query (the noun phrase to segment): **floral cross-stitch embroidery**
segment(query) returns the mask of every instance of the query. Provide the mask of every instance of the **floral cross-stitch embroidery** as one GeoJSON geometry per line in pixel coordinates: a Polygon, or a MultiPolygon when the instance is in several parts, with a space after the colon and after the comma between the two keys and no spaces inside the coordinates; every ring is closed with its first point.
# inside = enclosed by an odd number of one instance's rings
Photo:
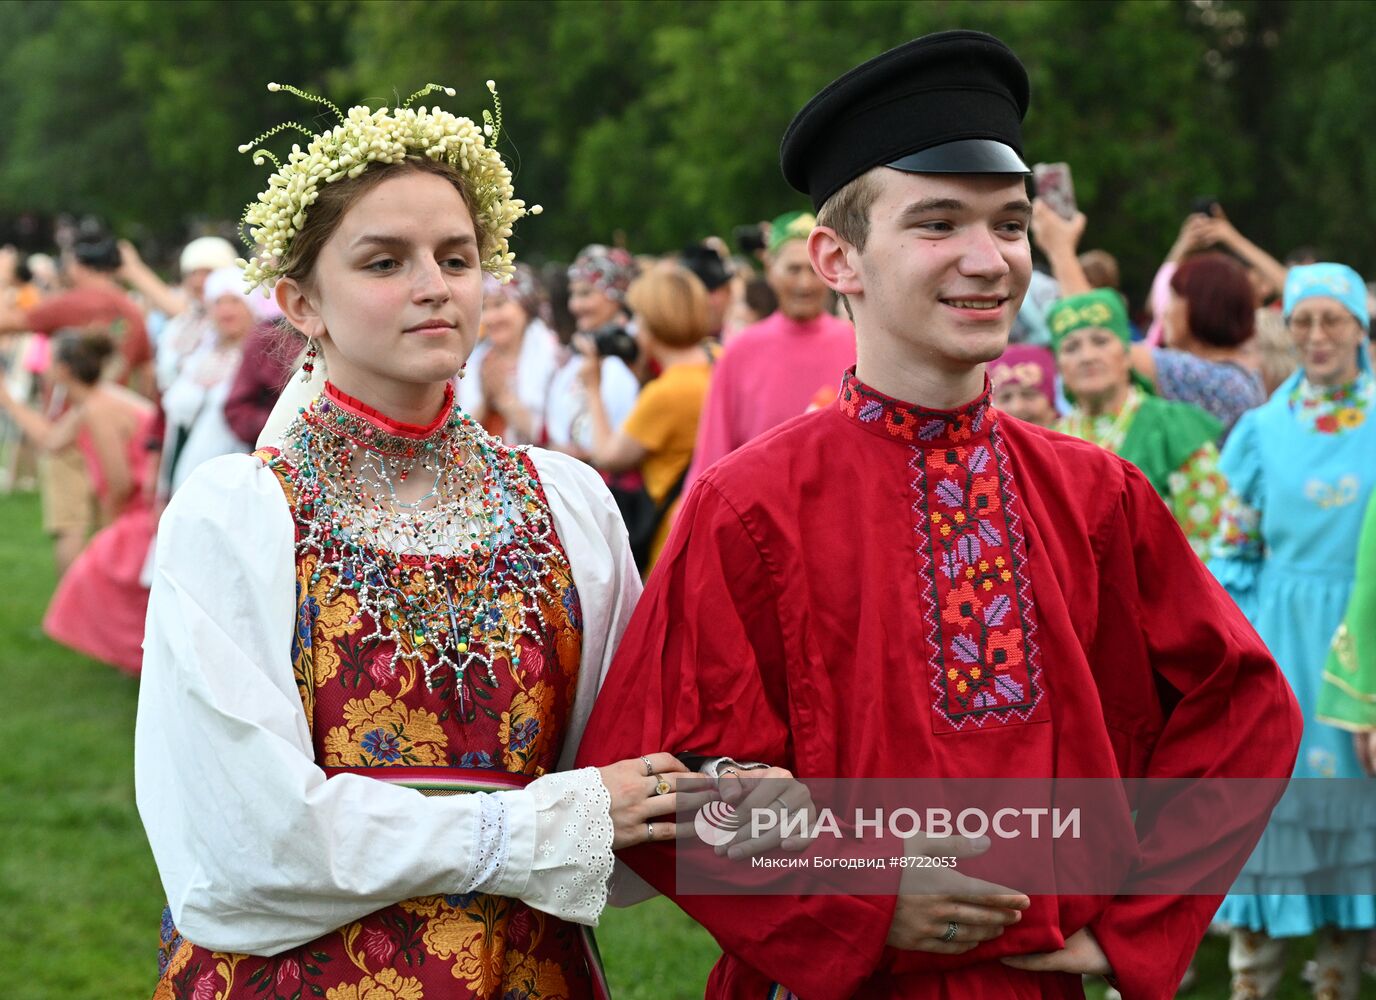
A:
{"type": "Polygon", "coordinates": [[[1031,720],[1043,698],[1040,665],[1020,526],[999,453],[1000,444],[996,429],[986,441],[934,449],[914,448],[912,461],[920,582],[930,611],[926,614],[937,730],[959,730],[966,726],[1031,720]]]}
{"type": "Polygon", "coordinates": [[[1376,389],[1370,376],[1363,372],[1356,382],[1341,386],[1319,386],[1310,384],[1307,380],[1301,380],[1291,392],[1290,403],[1292,411],[1302,424],[1321,434],[1339,434],[1359,428],[1365,423],[1376,389]]]}
{"type": "Polygon", "coordinates": [[[861,383],[852,370],[844,377],[837,402],[840,412],[871,432],[900,441],[909,447],[914,540],[920,604],[926,642],[923,657],[930,676],[934,726],[937,732],[956,732],[968,727],[1039,721],[1047,717],[1035,613],[1018,497],[986,379],[984,392],[972,402],[955,410],[934,410],[890,398],[861,383]]]}

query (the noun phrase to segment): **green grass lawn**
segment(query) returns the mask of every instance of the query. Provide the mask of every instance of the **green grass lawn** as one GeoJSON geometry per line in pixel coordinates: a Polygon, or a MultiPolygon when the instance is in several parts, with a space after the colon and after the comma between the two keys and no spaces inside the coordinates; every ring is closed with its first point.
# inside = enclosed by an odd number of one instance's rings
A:
{"type": "MultiPolygon", "coordinates": [[[[5,727],[14,741],[13,752],[0,754],[0,958],[0,1000],[134,1000],[151,995],[156,969],[155,951],[162,900],[157,876],[133,802],[132,739],[138,683],[55,645],[42,636],[39,623],[53,584],[51,549],[40,530],[36,497],[0,495],[0,680],[5,688],[5,727]]],[[[608,910],[598,936],[617,1000],[691,1000],[699,997],[717,950],[709,935],[662,898],[627,910],[608,910]]],[[[1187,996],[1204,1000],[1228,997],[1225,942],[1211,937],[1200,952],[1200,984],[1187,996]]],[[[1284,1000],[1305,997],[1296,971],[1309,948],[1296,948],[1284,1000]]]]}

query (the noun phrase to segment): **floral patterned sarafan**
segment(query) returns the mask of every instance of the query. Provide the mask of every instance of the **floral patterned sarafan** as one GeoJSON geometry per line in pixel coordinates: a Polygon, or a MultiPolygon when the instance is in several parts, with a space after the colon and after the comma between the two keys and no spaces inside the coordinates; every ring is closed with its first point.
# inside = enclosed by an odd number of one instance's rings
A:
{"type": "Polygon", "coordinates": [[[1211,542],[1217,534],[1224,519],[1223,505],[1228,492],[1227,480],[1218,469],[1219,456],[1216,447],[1209,443],[1192,453],[1182,466],[1169,477],[1170,494],[1165,498],[1193,551],[1204,561],[1209,557],[1211,542]]]}
{"type": "Polygon", "coordinates": [[[989,399],[989,386],[975,402],[955,411],[928,410],[889,398],[864,385],[851,372],[843,383],[837,403],[843,413],[874,431],[909,444],[914,538],[923,616],[927,626],[934,727],[938,732],[1047,719],[1040,652],[1017,495],[989,399]]]}
{"type": "MultiPolygon", "coordinates": [[[[581,610],[563,549],[547,564],[546,597],[531,618],[519,623],[514,617],[531,613],[518,601],[505,602],[482,625],[487,638],[509,640],[520,630],[519,657],[500,659],[496,685],[483,670],[439,673],[445,683],[427,686],[424,661],[395,658],[386,643],[364,639],[376,630],[349,590],[339,586],[309,552],[297,556],[297,627],[291,643],[294,672],[310,725],[318,763],[330,774],[364,774],[438,794],[520,786],[556,767],[578,674],[581,651],[581,610]]],[[[164,920],[163,969],[156,1000],[416,1000],[462,998],[489,1000],[571,1000],[599,996],[600,972],[589,959],[582,930],[512,898],[472,893],[411,899],[384,908],[306,944],[269,958],[216,953],[186,941],[164,920]]],[[[484,569],[455,556],[450,577],[459,586],[483,586],[484,569]]],[[[294,470],[275,452],[260,452],[291,496],[294,470]]],[[[529,502],[547,504],[538,489],[529,502]]],[[[414,587],[426,585],[418,573],[414,587]]]]}

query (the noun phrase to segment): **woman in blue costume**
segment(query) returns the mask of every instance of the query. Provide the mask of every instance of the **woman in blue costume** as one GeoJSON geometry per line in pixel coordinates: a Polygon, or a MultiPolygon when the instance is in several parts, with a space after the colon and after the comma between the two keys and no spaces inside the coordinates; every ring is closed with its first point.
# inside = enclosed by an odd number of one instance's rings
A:
{"type": "MultiPolygon", "coordinates": [[[[1314,719],[1329,642],[1342,617],[1350,594],[1362,517],[1376,480],[1376,421],[1370,420],[1376,388],[1365,343],[1369,324],[1365,285],[1357,273],[1344,265],[1325,263],[1292,269],[1284,293],[1284,315],[1303,359],[1301,366],[1262,407],[1243,414],[1219,460],[1231,487],[1210,567],[1258,630],[1288,678],[1307,721],[1294,774],[1298,778],[1355,778],[1363,776],[1348,733],[1314,719]]],[[[1274,997],[1283,974],[1286,938],[1317,934],[1315,995],[1343,1000],[1358,997],[1361,932],[1376,926],[1376,899],[1368,895],[1302,895],[1296,889],[1342,865],[1343,803],[1282,801],[1266,833],[1217,917],[1232,928],[1233,998],[1274,997]]]]}

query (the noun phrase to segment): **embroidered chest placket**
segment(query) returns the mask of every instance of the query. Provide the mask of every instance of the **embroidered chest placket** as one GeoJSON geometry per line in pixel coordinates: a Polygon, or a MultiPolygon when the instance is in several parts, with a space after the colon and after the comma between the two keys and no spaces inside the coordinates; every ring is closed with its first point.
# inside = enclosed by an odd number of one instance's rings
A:
{"type": "Polygon", "coordinates": [[[898,402],[869,389],[851,375],[843,385],[838,404],[849,417],[909,446],[907,469],[918,586],[917,607],[925,646],[921,660],[929,672],[934,730],[941,733],[1036,721],[1047,717],[1046,694],[1021,509],[1007,453],[987,392],[967,407],[954,411],[933,411],[898,402]]]}

